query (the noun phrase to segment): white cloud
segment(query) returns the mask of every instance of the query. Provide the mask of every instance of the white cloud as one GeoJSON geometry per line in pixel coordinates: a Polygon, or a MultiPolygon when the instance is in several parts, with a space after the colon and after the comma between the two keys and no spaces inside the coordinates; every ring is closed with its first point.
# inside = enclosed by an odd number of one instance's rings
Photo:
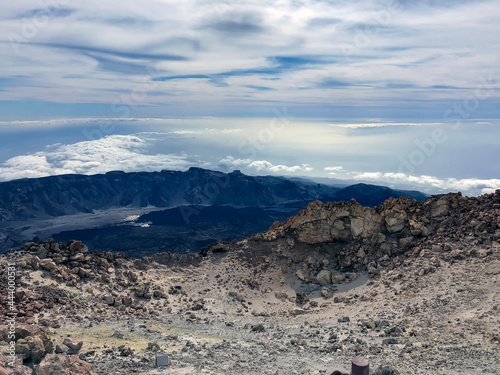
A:
{"type": "MultiPolygon", "coordinates": [[[[207,122],[205,118],[201,117],[188,119],[184,118],[172,118],[168,119],[162,118],[147,118],[135,117],[137,118],[123,117],[119,118],[113,117],[92,117],[86,118],[59,118],[44,120],[37,120],[25,121],[21,120],[5,121],[0,121],[0,131],[13,131],[41,129],[60,128],[75,126],[99,126],[103,127],[111,125],[114,127],[124,123],[139,124],[146,124],[150,126],[166,124],[165,125],[180,127],[197,125],[198,129],[203,123],[207,122]]],[[[174,134],[181,135],[204,134],[236,134],[240,133],[244,130],[240,128],[229,128],[225,127],[221,129],[204,127],[196,130],[176,130],[168,132],[148,132],[151,134],[174,134]]],[[[146,135],[146,132],[141,133],[146,135]]]]}
{"type": "Polygon", "coordinates": [[[258,172],[267,172],[288,174],[292,173],[301,172],[311,172],[314,168],[307,164],[297,165],[293,166],[289,166],[281,164],[275,165],[268,161],[264,160],[259,160],[255,161],[250,159],[238,159],[231,156],[227,156],[219,161],[219,166],[231,169],[252,169],[258,172]]]}
{"type": "Polygon", "coordinates": [[[400,183],[411,184],[417,188],[427,190],[431,189],[446,192],[455,192],[460,191],[467,195],[477,195],[494,192],[496,189],[500,189],[500,179],[487,179],[467,178],[463,179],[449,178],[440,178],[433,176],[429,176],[425,175],[417,176],[400,173],[366,172],[350,172],[352,178],[360,180],[371,180],[386,183],[400,183]]]}
{"type": "Polygon", "coordinates": [[[39,120],[25,121],[21,120],[7,121],[0,121],[0,128],[6,128],[13,127],[17,129],[22,128],[30,129],[39,128],[47,129],[48,128],[52,128],[65,127],[75,125],[91,125],[112,122],[145,122],[164,121],[163,119],[155,118],[113,118],[107,117],[105,118],[60,118],[45,120],[39,120]]]}
{"type": "Polygon", "coordinates": [[[325,167],[324,170],[328,172],[337,172],[343,170],[343,167],[341,166],[333,166],[329,167],[325,167]]]}
{"type": "Polygon", "coordinates": [[[323,169],[327,171],[329,176],[347,180],[351,182],[360,181],[377,184],[387,185],[395,188],[408,189],[414,189],[429,193],[441,193],[456,192],[460,191],[466,195],[475,196],[487,193],[491,193],[500,188],[500,179],[456,178],[440,178],[435,176],[425,175],[412,175],[401,173],[390,172],[370,171],[363,171],[347,170],[341,167],[327,167],[323,169]]]}
{"type": "Polygon", "coordinates": [[[250,159],[238,159],[231,156],[227,156],[227,157],[220,160],[219,163],[220,166],[224,166],[230,168],[239,168],[248,166],[253,161],[250,159]]]}
{"type": "Polygon", "coordinates": [[[481,194],[487,194],[496,193],[494,192],[498,189],[492,188],[485,188],[481,190],[481,194]]]}
{"type": "Polygon", "coordinates": [[[0,165],[0,180],[9,180],[23,178],[30,178],[64,174],[96,174],[103,173],[113,170],[121,170],[126,172],[137,171],[155,171],[163,169],[186,169],[190,166],[204,164],[185,154],[163,154],[157,153],[149,154],[148,150],[154,140],[148,136],[134,135],[113,135],[98,140],[81,142],[67,145],[54,145],[32,155],[25,155],[13,157],[0,165]]]}

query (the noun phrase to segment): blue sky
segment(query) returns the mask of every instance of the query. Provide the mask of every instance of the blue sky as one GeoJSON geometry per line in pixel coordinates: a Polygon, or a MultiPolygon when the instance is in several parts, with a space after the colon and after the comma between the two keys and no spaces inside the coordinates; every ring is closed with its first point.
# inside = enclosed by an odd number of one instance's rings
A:
{"type": "Polygon", "coordinates": [[[283,174],[342,178],[408,186],[431,192],[459,190],[476,195],[499,187],[498,149],[500,30],[497,1],[390,1],[228,1],[113,1],[30,0],[0,4],[0,180],[63,173],[99,173],[112,169],[136,170],[183,169],[195,165],[224,170],[236,167],[253,174],[283,174]]]}

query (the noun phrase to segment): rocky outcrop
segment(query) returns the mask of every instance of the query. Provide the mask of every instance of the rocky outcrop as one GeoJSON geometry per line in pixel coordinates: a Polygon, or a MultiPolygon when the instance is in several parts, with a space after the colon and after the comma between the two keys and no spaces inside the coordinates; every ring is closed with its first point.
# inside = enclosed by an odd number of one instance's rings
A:
{"type": "MultiPolygon", "coordinates": [[[[229,251],[243,247],[265,254],[271,254],[279,258],[288,258],[294,267],[297,278],[308,283],[314,282],[324,286],[329,284],[327,274],[332,272],[331,283],[342,282],[345,272],[367,270],[373,275],[378,275],[381,269],[395,267],[407,256],[419,255],[431,257],[436,248],[446,247],[450,252],[453,246],[463,248],[465,244],[488,243],[498,240],[500,225],[500,189],[494,193],[476,197],[464,197],[459,193],[442,196],[435,196],[420,202],[410,198],[390,198],[380,205],[374,208],[362,206],[355,201],[333,203],[311,202],[307,208],[283,222],[275,222],[269,231],[253,236],[239,243],[227,244],[225,250],[229,251]],[[325,261],[329,266],[324,268],[325,261]]],[[[450,253],[451,259],[465,255],[461,251],[459,255],[450,253]]],[[[216,252],[208,247],[206,253],[216,252]]]]}
{"type": "Polygon", "coordinates": [[[299,212],[296,216],[289,219],[281,225],[275,225],[273,229],[279,232],[294,231],[298,241],[309,244],[315,244],[336,241],[347,241],[355,239],[369,238],[374,233],[381,230],[383,222],[383,217],[370,207],[363,207],[354,200],[348,202],[332,203],[324,204],[318,201],[311,202],[305,210],[299,212]]]}
{"type": "Polygon", "coordinates": [[[76,355],[72,355],[68,356],[60,354],[51,354],[46,356],[40,364],[35,367],[34,375],[52,375],[56,374],[61,375],[97,375],[93,368],[92,364],[91,364],[79,359],[76,355]]]}
{"type": "Polygon", "coordinates": [[[395,210],[387,213],[384,218],[387,231],[390,233],[396,233],[402,231],[405,227],[408,221],[408,217],[406,211],[395,210]]]}
{"type": "Polygon", "coordinates": [[[18,357],[16,359],[14,362],[14,367],[9,366],[8,363],[11,361],[5,356],[0,354],[0,375],[32,375],[33,371],[30,367],[24,365],[22,359],[18,357]]]}
{"type": "MultiPolygon", "coordinates": [[[[54,348],[53,344],[51,340],[44,329],[37,325],[21,324],[15,327],[16,348],[16,352],[24,362],[30,362],[37,363],[47,354],[53,352],[54,348]]],[[[0,341],[8,341],[8,331],[7,327],[3,327],[0,331],[0,341]]]]}
{"type": "MultiPolygon", "coordinates": [[[[14,369],[7,373],[17,375],[52,375],[56,374],[69,375],[95,375],[92,365],[84,361],[73,355],[53,354],[54,350],[54,345],[52,341],[49,337],[46,330],[39,325],[35,324],[21,324],[16,327],[15,332],[16,343],[15,346],[17,356],[14,369]],[[30,367],[23,365],[28,363],[30,367]]],[[[68,337],[63,341],[63,345],[57,345],[57,352],[61,353],[74,354],[78,353],[82,346],[83,342],[68,337]],[[61,347],[67,348],[61,351],[61,347]]],[[[0,375],[7,367],[7,358],[4,356],[0,356],[0,375]]],[[[0,329],[0,341],[7,341],[8,337],[8,332],[6,328],[0,329]]]]}
{"type": "MultiPolygon", "coordinates": [[[[134,261],[119,253],[90,251],[81,241],[71,241],[67,243],[56,243],[50,239],[36,243],[31,242],[23,245],[21,250],[9,255],[16,263],[18,271],[41,271],[44,278],[51,278],[57,282],[50,285],[35,285],[29,288],[22,288],[22,282],[16,293],[16,312],[18,312],[17,323],[33,323],[36,316],[52,309],[56,306],[65,305],[67,310],[78,311],[79,307],[72,300],[68,287],[78,287],[80,282],[93,280],[103,287],[96,289],[90,288],[86,291],[92,299],[92,307],[97,311],[104,307],[111,307],[121,314],[145,317],[150,314],[143,304],[150,300],[168,300],[168,293],[154,282],[140,283],[138,274],[149,267],[152,262],[166,263],[179,261],[194,264],[200,260],[199,254],[181,255],[167,253],[159,254],[154,258],[144,258],[134,261]]],[[[28,335],[17,335],[23,340],[18,347],[27,360],[39,361],[42,346],[39,339],[32,337],[39,336],[31,334],[32,338],[24,338],[28,335]]],[[[7,283],[1,278],[5,275],[0,274],[0,314],[6,313],[7,283]]],[[[45,318],[41,320],[41,326],[57,327],[59,323],[55,320],[45,318]]],[[[100,314],[96,314],[95,319],[104,319],[100,314]]],[[[74,348],[68,352],[76,352],[74,348]]]]}

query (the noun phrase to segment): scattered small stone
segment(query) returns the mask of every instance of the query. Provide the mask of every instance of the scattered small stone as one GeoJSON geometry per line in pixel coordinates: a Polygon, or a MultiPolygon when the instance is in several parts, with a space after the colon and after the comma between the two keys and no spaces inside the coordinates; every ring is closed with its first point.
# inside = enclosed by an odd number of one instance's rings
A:
{"type": "Polygon", "coordinates": [[[340,283],[344,280],[344,276],[339,272],[336,271],[331,273],[331,282],[335,284],[339,284],[340,283]]]}
{"type": "Polygon", "coordinates": [[[302,305],[308,302],[309,302],[310,299],[307,293],[296,293],[296,303],[300,305],[302,305]]]}
{"type": "Polygon", "coordinates": [[[265,328],[262,324],[258,324],[253,326],[252,325],[251,331],[256,332],[265,332],[265,328]]]}
{"type": "Polygon", "coordinates": [[[124,338],[124,334],[116,330],[115,330],[113,334],[112,333],[112,337],[120,339],[123,339],[124,338]]]}
{"type": "Polygon", "coordinates": [[[374,371],[373,375],[400,375],[400,373],[393,365],[389,364],[383,364],[374,371]]]}
{"type": "Polygon", "coordinates": [[[75,354],[79,352],[83,345],[83,341],[79,341],[71,338],[72,337],[66,337],[63,342],[63,344],[67,346],[69,348],[68,353],[71,354],[75,354]]]}
{"type": "Polygon", "coordinates": [[[151,351],[156,352],[160,351],[160,346],[155,342],[148,342],[148,345],[147,350],[151,351]]]}

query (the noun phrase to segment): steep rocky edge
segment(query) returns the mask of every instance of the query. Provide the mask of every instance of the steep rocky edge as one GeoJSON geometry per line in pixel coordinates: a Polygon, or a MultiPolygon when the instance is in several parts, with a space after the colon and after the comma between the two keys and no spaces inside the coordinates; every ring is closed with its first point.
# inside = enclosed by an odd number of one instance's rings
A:
{"type": "Polygon", "coordinates": [[[310,266],[323,267],[317,262],[305,262],[302,269],[300,263],[311,258],[315,259],[322,258],[328,262],[328,268],[359,271],[366,270],[375,275],[379,273],[381,268],[399,266],[408,257],[419,255],[431,258],[439,252],[450,253],[452,257],[465,257],[475,252],[473,245],[491,246],[493,241],[498,241],[498,229],[500,225],[500,189],[494,194],[489,194],[478,197],[464,197],[460,193],[443,196],[435,196],[420,202],[410,198],[390,198],[380,205],[374,208],[362,206],[355,201],[332,203],[313,202],[304,210],[283,222],[275,222],[269,231],[251,237],[244,241],[228,244],[217,244],[204,249],[203,254],[224,251],[234,251],[242,248],[247,249],[245,256],[269,255],[290,260],[291,265],[300,265],[297,274],[306,281],[313,281],[310,266]]]}
{"type": "MultiPolygon", "coordinates": [[[[406,198],[390,199],[375,208],[363,207],[354,201],[337,203],[312,202],[307,209],[282,223],[277,221],[269,231],[244,240],[210,246],[201,254],[180,255],[165,253],[132,261],[119,253],[90,252],[82,242],[56,243],[52,241],[25,244],[21,250],[0,256],[0,289],[2,318],[6,311],[6,262],[16,263],[17,272],[16,304],[18,315],[16,332],[19,374],[157,374],[154,364],[154,352],[160,350],[172,356],[171,370],[181,374],[331,374],[334,369],[347,369],[350,358],[360,355],[370,358],[380,374],[432,374],[499,374],[500,345],[500,195],[500,190],[474,199],[452,194],[419,202],[406,198]]],[[[6,331],[2,323],[0,341],[6,341],[6,331]]]]}

